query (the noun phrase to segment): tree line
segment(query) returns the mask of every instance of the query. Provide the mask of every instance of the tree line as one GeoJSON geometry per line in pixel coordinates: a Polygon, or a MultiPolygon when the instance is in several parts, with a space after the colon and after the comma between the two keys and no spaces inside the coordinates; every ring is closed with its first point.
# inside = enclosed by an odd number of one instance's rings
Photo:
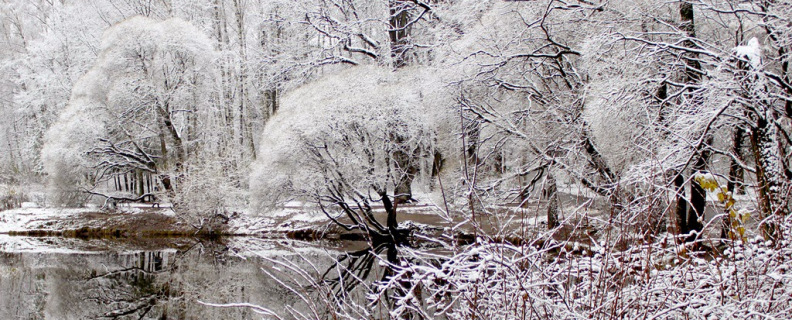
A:
{"type": "MultiPolygon", "coordinates": [[[[721,214],[724,236],[740,225],[729,221],[749,211],[762,222],[764,235],[773,239],[778,218],[789,214],[791,93],[789,66],[789,3],[782,1],[560,1],[514,2],[449,0],[197,1],[6,1],[2,11],[4,94],[2,177],[7,184],[38,182],[52,186],[51,203],[79,205],[88,193],[110,194],[107,188],[118,176],[140,171],[155,177],[158,190],[178,205],[209,201],[212,213],[250,203],[257,211],[281,201],[298,199],[311,202],[333,218],[339,212],[354,223],[342,225],[388,235],[396,225],[371,218],[372,203],[382,205],[395,217],[397,207],[412,200],[414,185],[443,195],[443,210],[487,216],[491,206],[512,203],[523,207],[538,197],[558,204],[558,187],[576,185],[605,200],[619,221],[648,235],[670,228],[695,240],[704,228],[706,206],[721,214]],[[720,208],[707,203],[707,188],[714,178],[724,203],[720,208]],[[735,201],[742,192],[751,196],[749,201],[735,201]],[[209,200],[199,194],[218,189],[209,200]]],[[[547,224],[552,228],[558,224],[558,206],[547,207],[547,224]]]]}

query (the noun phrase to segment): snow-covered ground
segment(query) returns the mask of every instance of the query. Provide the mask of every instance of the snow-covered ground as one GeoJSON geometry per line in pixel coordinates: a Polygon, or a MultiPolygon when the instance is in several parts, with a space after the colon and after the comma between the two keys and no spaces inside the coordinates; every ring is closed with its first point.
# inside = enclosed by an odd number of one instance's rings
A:
{"type": "Polygon", "coordinates": [[[156,212],[158,214],[165,217],[172,217],[176,215],[170,206],[164,206],[155,209],[146,204],[132,204],[119,207],[116,212],[110,213],[103,212],[99,207],[91,206],[84,208],[43,208],[31,203],[27,203],[22,208],[0,211],[0,234],[12,232],[21,232],[33,230],[43,230],[60,231],[85,227],[98,227],[91,220],[104,216],[125,215],[133,216],[144,213],[156,212]]]}
{"type": "MultiPolygon", "coordinates": [[[[284,232],[309,228],[316,230],[323,230],[331,225],[331,221],[320,209],[308,204],[298,201],[291,201],[280,208],[267,212],[257,213],[245,212],[233,218],[230,222],[228,231],[232,233],[250,235],[271,232],[284,232]]],[[[450,218],[444,219],[443,214],[436,204],[431,202],[428,194],[417,194],[413,196],[418,201],[398,207],[399,221],[413,221],[417,224],[444,224],[452,222],[450,218]]],[[[374,204],[371,209],[377,218],[384,222],[386,213],[384,207],[374,204]]]]}
{"type": "MultiPolygon", "coordinates": [[[[24,231],[40,227],[40,222],[45,221],[50,222],[60,220],[75,219],[81,214],[85,213],[96,212],[96,209],[84,208],[72,208],[68,209],[48,208],[36,208],[26,207],[13,210],[0,211],[0,233],[6,233],[14,231],[24,231]]],[[[58,226],[52,225],[53,229],[58,226]]]]}
{"type": "Polygon", "coordinates": [[[40,238],[23,237],[0,234],[0,252],[13,253],[42,253],[65,254],[82,254],[91,253],[91,251],[78,249],[71,247],[64,246],[62,242],[58,241],[44,241],[40,238]]]}

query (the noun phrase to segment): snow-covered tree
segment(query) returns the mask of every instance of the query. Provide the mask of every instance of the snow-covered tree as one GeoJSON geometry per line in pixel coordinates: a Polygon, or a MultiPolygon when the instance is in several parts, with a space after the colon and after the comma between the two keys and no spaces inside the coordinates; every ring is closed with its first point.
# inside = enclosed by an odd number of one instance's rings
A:
{"type": "Polygon", "coordinates": [[[457,129],[461,131],[465,152],[461,170],[463,194],[467,195],[471,211],[492,201],[501,203],[514,202],[526,205],[529,197],[538,194],[542,184],[552,191],[555,179],[546,179],[548,172],[564,176],[606,197],[614,193],[616,177],[614,171],[601,155],[582,114],[585,109],[585,74],[578,71],[583,35],[574,31],[584,27],[599,31],[600,21],[611,19],[613,14],[602,12],[602,4],[597,2],[574,5],[557,1],[540,4],[521,2],[487,2],[472,4],[476,10],[462,14],[449,8],[445,15],[457,14],[462,17],[451,22],[458,31],[458,39],[440,47],[442,63],[446,67],[449,81],[456,90],[459,116],[464,119],[457,129]]]}
{"type": "Polygon", "coordinates": [[[87,184],[61,185],[60,188],[79,187],[90,187],[116,173],[139,170],[159,176],[165,190],[172,191],[189,154],[196,150],[196,142],[206,133],[196,131],[201,121],[205,121],[211,116],[207,95],[212,84],[212,43],[202,32],[183,20],[173,18],[160,22],[145,17],[134,17],[119,24],[105,32],[99,56],[91,69],[75,86],[68,106],[48,133],[44,154],[45,169],[57,182],[64,176],[88,178],[87,184]]]}
{"type": "MultiPolygon", "coordinates": [[[[758,142],[773,140],[777,129],[780,138],[785,130],[784,107],[785,85],[779,74],[784,74],[783,60],[767,53],[756,36],[769,38],[769,45],[784,49],[784,44],[776,45],[764,26],[783,10],[763,2],[745,2],[738,4],[727,1],[704,2],[693,1],[676,3],[636,3],[634,7],[628,4],[613,8],[622,13],[624,20],[588,42],[584,58],[589,77],[589,101],[593,102],[587,116],[594,125],[595,137],[600,141],[616,141],[620,147],[614,149],[631,158],[625,165],[626,172],[621,185],[640,188],[654,186],[638,193],[662,192],[674,194],[675,198],[660,214],[670,209],[675,213],[677,230],[693,239],[703,230],[705,221],[706,193],[695,177],[699,173],[710,172],[723,175],[729,192],[737,192],[745,182],[742,172],[754,172],[759,185],[760,210],[765,218],[783,210],[769,210],[769,198],[781,199],[781,195],[767,197],[769,184],[780,186],[774,190],[784,190],[780,181],[768,184],[762,166],[768,165],[763,158],[781,159],[789,142],[758,142]],[[749,137],[751,152],[747,152],[742,141],[749,137]],[[620,139],[619,135],[630,136],[629,140],[620,139]],[[644,9],[637,15],[636,6],[644,9]]],[[[664,202],[665,195],[657,194],[649,196],[638,196],[640,207],[647,208],[664,202]]],[[[790,176],[784,177],[781,161],[771,160],[775,178],[788,180],[790,176]]],[[[777,202],[774,206],[779,209],[784,206],[777,202]]]]}
{"type": "Polygon", "coordinates": [[[411,75],[406,71],[393,72],[385,68],[371,66],[354,68],[301,87],[284,97],[281,109],[265,128],[262,145],[251,180],[254,199],[264,208],[268,204],[280,204],[293,199],[306,201],[314,205],[336,223],[350,230],[361,229],[373,236],[397,236],[396,212],[399,198],[410,195],[399,194],[398,186],[418,173],[411,168],[418,168],[425,174],[431,166],[433,146],[436,134],[429,116],[434,113],[422,98],[421,91],[415,84],[420,81],[420,77],[411,75]],[[388,214],[387,221],[377,221],[372,213],[375,203],[381,204],[388,214]]]}

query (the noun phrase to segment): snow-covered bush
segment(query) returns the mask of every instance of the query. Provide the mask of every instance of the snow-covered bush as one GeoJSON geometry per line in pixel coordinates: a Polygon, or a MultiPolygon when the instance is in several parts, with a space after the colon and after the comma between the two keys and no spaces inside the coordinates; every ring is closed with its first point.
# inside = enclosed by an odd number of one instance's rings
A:
{"type": "Polygon", "coordinates": [[[22,192],[15,186],[3,184],[0,184],[0,210],[7,210],[17,208],[21,206],[23,202],[28,201],[27,195],[22,192]]]}
{"type": "Polygon", "coordinates": [[[199,231],[204,232],[223,231],[230,219],[242,212],[247,206],[247,199],[246,194],[233,184],[233,180],[222,174],[217,168],[223,165],[217,161],[204,161],[191,164],[187,169],[189,173],[182,181],[178,192],[172,200],[174,210],[179,213],[179,217],[199,231]]]}
{"type": "MultiPolygon", "coordinates": [[[[428,252],[424,249],[399,248],[396,261],[392,252],[372,251],[378,262],[364,274],[369,276],[362,278],[348,273],[340,283],[354,282],[359,285],[347,287],[355,292],[335,291],[326,277],[332,278],[338,273],[358,271],[340,266],[321,275],[308,270],[300,278],[282,279],[281,285],[293,288],[307,287],[313,288],[300,295],[303,300],[311,299],[316,310],[323,310],[330,318],[363,319],[386,314],[393,319],[608,319],[675,319],[684,318],[705,319],[788,318],[792,312],[792,243],[786,240],[773,243],[754,235],[746,241],[731,241],[720,251],[699,252],[691,251],[691,247],[673,245],[674,241],[665,234],[652,243],[636,243],[625,250],[617,249],[612,241],[596,242],[590,244],[552,241],[537,241],[524,245],[484,241],[458,248],[448,247],[446,253],[428,252]],[[324,293],[318,296],[307,295],[316,292],[324,293]]],[[[792,219],[787,218],[781,225],[784,239],[792,236],[792,219]]],[[[341,255],[342,262],[352,257],[341,255]]]]}
{"type": "MultiPolygon", "coordinates": [[[[535,318],[550,319],[573,319],[640,318],[673,319],[683,317],[710,319],[763,317],[787,318],[792,310],[792,275],[789,271],[792,248],[787,240],[778,246],[758,238],[746,243],[736,243],[720,255],[714,256],[704,253],[688,253],[674,246],[638,245],[626,251],[618,251],[595,245],[575,252],[562,244],[541,249],[500,244],[478,244],[454,255],[439,266],[417,265],[396,266],[400,280],[409,282],[415,288],[407,292],[420,292],[420,296],[408,295],[399,298],[391,315],[398,318],[415,312],[429,318],[468,319],[472,317],[507,319],[535,318]]],[[[383,288],[395,281],[382,283],[383,288]]],[[[414,255],[421,256],[421,252],[409,252],[414,255]]]]}

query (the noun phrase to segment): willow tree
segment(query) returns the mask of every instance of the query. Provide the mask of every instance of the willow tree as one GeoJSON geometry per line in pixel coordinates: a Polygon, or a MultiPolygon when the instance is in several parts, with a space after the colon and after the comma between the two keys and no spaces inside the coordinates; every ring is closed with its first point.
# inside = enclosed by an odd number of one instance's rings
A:
{"type": "Polygon", "coordinates": [[[46,170],[62,189],[92,189],[115,174],[133,171],[142,171],[158,176],[164,189],[172,194],[188,156],[192,152],[191,143],[195,139],[199,118],[209,107],[206,96],[211,84],[213,51],[211,41],[200,31],[187,22],[175,18],[159,22],[145,17],[133,17],[105,31],[99,56],[93,66],[75,85],[69,103],[48,133],[43,155],[46,170]]]}
{"type": "Polygon", "coordinates": [[[300,200],[312,204],[334,222],[347,230],[360,230],[373,238],[398,240],[403,235],[397,228],[398,187],[411,173],[409,167],[427,167],[433,158],[429,153],[435,137],[424,101],[413,83],[396,80],[405,76],[380,67],[357,67],[304,86],[285,96],[280,111],[266,126],[262,138],[262,148],[255,163],[251,182],[254,198],[258,200],[261,210],[270,205],[282,205],[291,200],[300,200]],[[374,205],[381,205],[387,213],[386,222],[375,219],[374,205]],[[401,154],[413,154],[408,158],[397,158],[401,154]]]}

